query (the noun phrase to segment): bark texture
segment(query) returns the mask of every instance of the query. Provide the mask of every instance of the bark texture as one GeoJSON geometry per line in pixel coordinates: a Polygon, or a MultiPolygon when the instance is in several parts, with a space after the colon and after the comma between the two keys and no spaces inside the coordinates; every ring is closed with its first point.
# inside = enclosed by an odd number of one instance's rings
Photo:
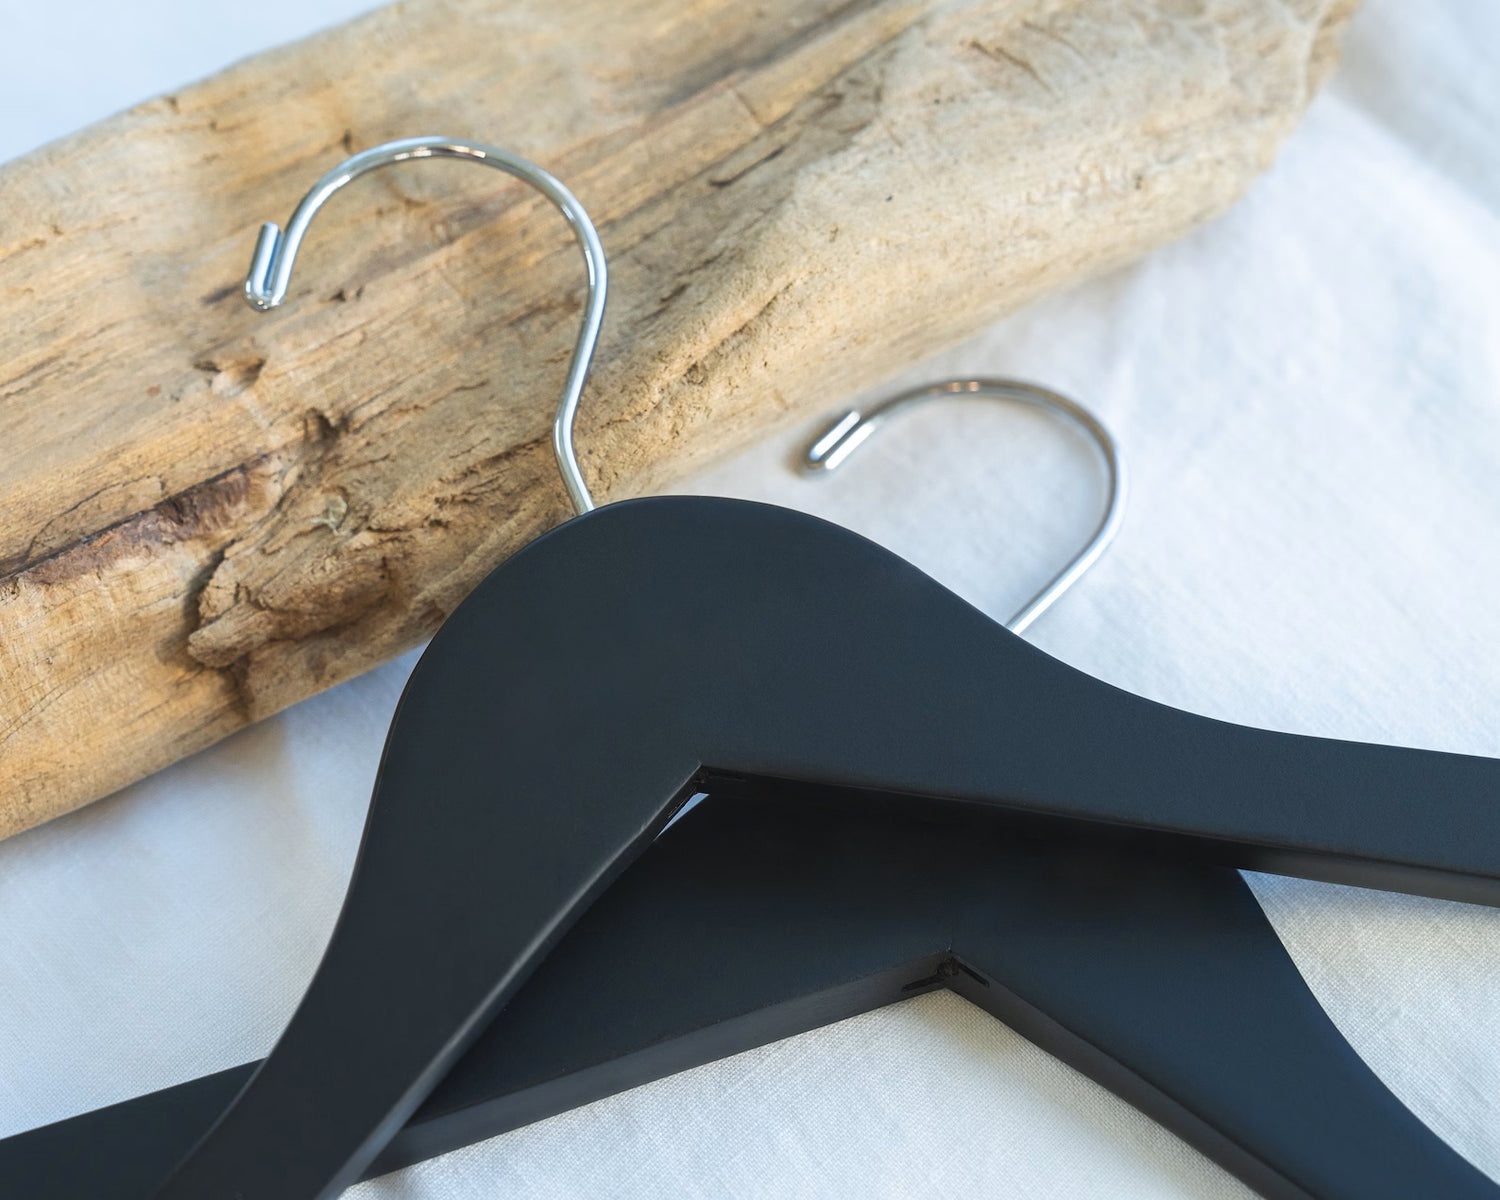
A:
{"type": "Polygon", "coordinates": [[[570,511],[550,457],[548,425],[584,298],[580,258],[560,217],[522,185],[460,163],[395,166],[351,187],[315,222],[285,309],[260,317],[241,302],[240,282],[258,222],[283,218],[313,179],[352,150],[422,132],[499,142],[545,165],[571,186],[595,217],[612,264],[612,304],[579,424],[580,457],[600,499],[646,493],[798,414],[873,383],[1050,289],[1128,262],[1222,211],[1270,161],[1330,66],[1350,0],[765,0],[407,0],[89,128],[0,169],[0,790],[0,837],[84,804],[318,690],[372,667],[429,634],[489,569],[570,511]]]}

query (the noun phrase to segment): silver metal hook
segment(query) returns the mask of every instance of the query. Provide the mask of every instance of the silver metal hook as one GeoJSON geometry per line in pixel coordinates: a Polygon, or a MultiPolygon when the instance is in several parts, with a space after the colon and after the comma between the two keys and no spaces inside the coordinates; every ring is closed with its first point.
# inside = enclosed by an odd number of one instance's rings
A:
{"type": "Polygon", "coordinates": [[[481,143],[431,136],[394,140],[354,155],[319,179],[296,207],[283,233],[273,222],[262,225],[245,282],[245,298],[256,310],[267,311],[281,304],[286,296],[296,256],[312,218],[333,194],[357,177],[380,167],[409,160],[444,157],[483,163],[526,181],[548,198],[567,220],[581,246],[588,275],[588,294],[584,315],[553,422],[553,444],[558,466],[576,513],[582,514],[596,507],[579,468],[573,442],[573,422],[602,323],[607,291],[607,268],[603,248],[588,213],[568,188],[543,168],[508,151],[481,143]]]}
{"type": "Polygon", "coordinates": [[[802,466],[807,473],[825,474],[836,470],[885,422],[898,413],[934,398],[965,396],[996,398],[1025,404],[1065,418],[1084,432],[1099,448],[1106,470],[1110,495],[1103,516],[1086,545],[1006,622],[1007,628],[1020,635],[1096,563],[1116,536],[1121,522],[1126,491],[1125,472],[1119,449],[1111,433],[1091,412],[1073,400],[1041,386],[1013,380],[982,378],[950,381],[916,387],[886,399],[867,411],[851,410],[838,419],[808,450],[802,466]]]}

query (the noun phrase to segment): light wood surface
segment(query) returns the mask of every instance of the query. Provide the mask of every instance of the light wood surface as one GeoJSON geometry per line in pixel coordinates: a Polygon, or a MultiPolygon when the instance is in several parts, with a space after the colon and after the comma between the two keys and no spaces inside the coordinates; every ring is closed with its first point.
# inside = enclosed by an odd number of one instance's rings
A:
{"type": "Polygon", "coordinates": [[[639,495],[953,342],[1045,291],[1133,260],[1224,210],[1267,165],[1331,65],[1351,0],[1118,0],[730,3],[725,0],[408,0],[80,132],[0,169],[0,795],[0,837],[82,805],[420,641],[499,560],[570,512],[550,455],[548,426],[583,300],[582,264],[560,217],[521,185],[464,164],[403,164],[353,185],[315,222],[285,309],[260,317],[240,300],[240,283],[258,222],[284,219],[308,184],[347,153],[396,137],[436,132],[498,143],[540,162],[568,183],[594,215],[610,258],[613,288],[600,352],[579,421],[579,456],[600,499],[639,495]]]}

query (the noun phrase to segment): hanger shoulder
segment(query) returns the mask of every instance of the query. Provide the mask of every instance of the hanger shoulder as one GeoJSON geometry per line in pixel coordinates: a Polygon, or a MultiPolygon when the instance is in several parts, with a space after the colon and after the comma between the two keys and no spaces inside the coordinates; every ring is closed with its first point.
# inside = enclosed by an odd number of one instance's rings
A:
{"type": "Polygon", "coordinates": [[[709,771],[832,783],[855,788],[965,800],[1047,820],[1100,824],[1241,866],[1489,903],[1500,903],[1500,760],[1268,732],[1186,713],[1124,692],[1063,664],[1016,637],[898,557],[843,528],[788,510],[743,502],[686,497],[630,501],[556,532],[578,541],[557,555],[554,595],[583,588],[588,599],[558,621],[566,629],[593,623],[592,649],[576,654],[578,687],[619,680],[614,700],[675,722],[709,771]],[[626,659],[600,673],[592,666],[612,648],[626,659]]]}

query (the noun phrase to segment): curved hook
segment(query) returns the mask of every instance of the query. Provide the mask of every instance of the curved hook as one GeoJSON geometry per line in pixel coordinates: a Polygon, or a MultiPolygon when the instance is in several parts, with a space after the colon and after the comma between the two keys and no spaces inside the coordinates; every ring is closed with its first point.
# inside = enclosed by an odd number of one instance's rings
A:
{"type": "Polygon", "coordinates": [[[1007,628],[1020,635],[1095,564],[1116,536],[1122,519],[1126,489],[1124,465],[1117,445],[1109,430],[1086,408],[1066,397],[1041,386],[1013,380],[981,378],[917,386],[887,399],[867,411],[851,410],[838,419],[808,450],[802,466],[806,472],[823,474],[834,471],[887,420],[898,412],[939,397],[976,396],[1012,400],[1067,418],[1091,438],[1101,452],[1109,484],[1109,500],[1101,520],[1086,545],[1006,622],[1007,628]]]}
{"type": "Polygon", "coordinates": [[[574,449],[572,427],[579,399],[588,373],[604,313],[607,289],[607,270],[604,252],[595,228],[585,209],[567,187],[544,169],[508,151],[480,143],[426,135],[387,142],[350,157],[318,180],[295,208],[284,233],[273,222],[262,225],[244,285],[246,300],[259,311],[267,311],[281,304],[287,293],[296,256],[312,218],[333,194],[357,177],[382,166],[414,159],[445,157],[478,162],[499,169],[532,185],[550,200],[567,220],[581,246],[588,274],[588,296],[582,323],[553,422],[553,445],[560,472],[576,512],[582,514],[596,507],[583,478],[574,449]]]}

